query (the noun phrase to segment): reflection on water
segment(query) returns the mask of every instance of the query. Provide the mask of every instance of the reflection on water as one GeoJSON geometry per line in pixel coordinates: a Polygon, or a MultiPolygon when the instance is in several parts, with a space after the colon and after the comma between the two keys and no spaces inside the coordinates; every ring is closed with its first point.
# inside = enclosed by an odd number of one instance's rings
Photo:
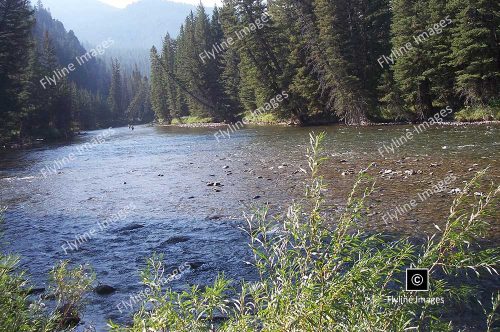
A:
{"type": "MultiPolygon", "coordinates": [[[[371,171],[377,182],[368,224],[363,226],[372,229],[414,236],[432,232],[434,223],[443,224],[455,191],[478,170],[490,166],[488,178],[499,184],[498,154],[500,143],[500,126],[479,126],[431,128],[390,153],[380,156],[378,149],[411,130],[411,126],[367,127],[345,127],[341,126],[306,128],[270,127],[250,127],[231,134],[231,138],[217,141],[213,135],[218,129],[188,129],[169,127],[157,128],[142,126],[133,131],[124,128],[114,129],[113,134],[100,143],[86,149],[82,148],[105,131],[92,132],[67,145],[55,145],[22,151],[0,152],[0,201],[9,207],[4,226],[4,248],[22,255],[23,267],[29,270],[38,286],[45,285],[47,272],[59,259],[70,259],[77,263],[89,263],[95,268],[99,281],[117,288],[117,292],[105,297],[93,295],[84,318],[85,322],[94,322],[101,331],[107,319],[122,321],[127,318],[116,309],[117,304],[142,289],[137,271],[144,266],[144,259],[155,251],[164,254],[167,269],[173,270],[188,262],[192,268],[170,284],[179,290],[191,284],[208,284],[221,272],[234,279],[254,279],[254,270],[245,262],[251,259],[244,234],[238,227],[243,220],[242,213],[267,202],[273,211],[282,211],[292,199],[302,197],[305,177],[300,168],[307,169],[304,155],[310,131],[326,131],[328,135],[325,145],[330,160],[325,164],[324,175],[330,186],[325,198],[335,205],[342,205],[358,171],[375,162],[371,171]],[[419,201],[420,194],[445,179],[456,179],[443,185],[443,190],[419,201]],[[133,208],[103,229],[98,226],[132,204],[133,208]],[[62,246],[70,242],[79,248],[64,251],[62,246]],[[408,209],[408,204],[413,198],[419,203],[408,209]]],[[[497,217],[489,235],[493,239],[499,239],[499,225],[497,217]]]]}

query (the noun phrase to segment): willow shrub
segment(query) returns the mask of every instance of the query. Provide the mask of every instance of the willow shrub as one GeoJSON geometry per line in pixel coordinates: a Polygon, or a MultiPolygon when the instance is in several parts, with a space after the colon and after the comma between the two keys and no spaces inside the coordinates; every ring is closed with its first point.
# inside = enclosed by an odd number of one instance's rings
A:
{"type": "MultiPolygon", "coordinates": [[[[66,261],[60,263],[50,272],[50,292],[56,297],[55,310],[49,310],[47,303],[31,294],[31,287],[28,279],[24,272],[19,271],[19,257],[0,253],[0,331],[13,332],[38,332],[71,331],[79,321],[78,315],[83,309],[84,297],[90,290],[94,280],[94,276],[87,267],[81,266],[71,268],[66,261]]],[[[0,223],[5,208],[0,207],[0,223]]]]}
{"type": "MultiPolygon", "coordinates": [[[[306,190],[307,204],[292,204],[285,215],[278,218],[269,217],[265,208],[248,217],[248,232],[257,270],[260,275],[260,281],[235,284],[220,274],[214,284],[205,288],[194,286],[188,291],[177,293],[170,289],[162,290],[161,283],[165,269],[157,258],[150,261],[150,270],[143,274],[144,281],[152,290],[150,298],[134,316],[132,326],[120,326],[111,322],[110,327],[116,331],[293,331],[402,331],[406,330],[435,331],[452,331],[454,324],[442,317],[455,304],[470,298],[476,290],[469,285],[451,284],[448,280],[465,272],[498,274],[494,266],[498,263],[499,249],[483,249],[473,244],[486,230],[487,224],[483,218],[500,189],[495,187],[489,194],[476,198],[473,191],[483,173],[478,174],[455,199],[444,227],[436,227],[438,232],[427,240],[423,246],[412,244],[408,239],[388,240],[382,234],[365,234],[358,226],[366,214],[365,201],[372,191],[373,183],[366,170],[360,173],[342,214],[335,216],[325,213],[325,203],[322,199],[325,186],[318,170],[323,161],[321,145],[324,135],[311,136],[311,147],[308,151],[310,177],[306,190]],[[405,292],[403,282],[405,269],[410,266],[430,269],[430,292],[425,293],[405,292]],[[388,298],[416,296],[422,297],[443,297],[446,304],[391,304],[388,298]]],[[[485,324],[490,331],[496,319],[495,312],[499,302],[497,293],[485,312],[485,324]]]]}

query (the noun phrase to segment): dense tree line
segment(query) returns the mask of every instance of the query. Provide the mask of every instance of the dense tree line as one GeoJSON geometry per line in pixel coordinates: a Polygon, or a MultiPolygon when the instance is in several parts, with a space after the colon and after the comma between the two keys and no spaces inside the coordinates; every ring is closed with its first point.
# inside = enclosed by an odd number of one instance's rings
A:
{"type": "Polygon", "coordinates": [[[157,119],[168,122],[174,118],[187,115],[208,116],[217,121],[235,119],[258,108],[283,91],[287,91],[290,96],[280,107],[272,111],[279,117],[302,123],[321,121],[342,121],[353,124],[374,121],[398,120],[417,121],[425,119],[446,106],[451,106],[455,111],[465,107],[499,107],[500,71],[500,2],[493,0],[420,0],[416,1],[400,0],[277,0],[265,2],[258,0],[225,0],[221,9],[215,8],[210,18],[201,6],[187,17],[176,40],[166,36],[162,50],[151,49],[151,100],[157,119]]]}
{"type": "Polygon", "coordinates": [[[113,59],[111,71],[101,59],[89,55],[85,63],[78,65],[77,57],[90,53],[81,44],[72,31],[67,32],[62,23],[54,19],[39,0],[34,9],[27,0],[0,0],[0,142],[12,140],[28,141],[34,138],[70,138],[76,131],[133,122],[152,121],[153,115],[149,100],[149,80],[141,75],[137,68],[130,73],[122,73],[118,62],[113,59]],[[70,64],[77,68],[72,71],[63,69],[70,64]]]}

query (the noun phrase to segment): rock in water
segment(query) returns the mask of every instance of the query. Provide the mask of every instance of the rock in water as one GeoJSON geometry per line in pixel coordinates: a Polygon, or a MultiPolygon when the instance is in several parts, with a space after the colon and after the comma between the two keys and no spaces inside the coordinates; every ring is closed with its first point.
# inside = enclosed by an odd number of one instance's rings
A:
{"type": "Polygon", "coordinates": [[[102,284],[104,285],[99,285],[93,290],[99,295],[108,295],[116,291],[117,290],[113,287],[108,285],[102,284]]]}
{"type": "Polygon", "coordinates": [[[191,262],[189,263],[188,263],[191,269],[196,269],[200,267],[206,263],[204,262],[191,262]]]}
{"type": "Polygon", "coordinates": [[[144,225],[138,224],[132,224],[127,226],[126,226],[120,229],[119,231],[121,232],[126,231],[130,231],[142,228],[144,227],[144,225]]]}
{"type": "Polygon", "coordinates": [[[162,243],[162,245],[164,245],[175,244],[189,241],[190,238],[185,236],[174,236],[176,237],[172,237],[162,243]]]}

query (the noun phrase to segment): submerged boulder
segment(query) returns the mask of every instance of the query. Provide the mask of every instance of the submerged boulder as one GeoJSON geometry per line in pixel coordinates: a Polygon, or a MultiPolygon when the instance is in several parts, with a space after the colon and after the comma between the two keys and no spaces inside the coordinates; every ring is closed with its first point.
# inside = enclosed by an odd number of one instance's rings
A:
{"type": "Polygon", "coordinates": [[[98,294],[99,295],[108,295],[115,292],[117,290],[113,287],[108,285],[102,284],[103,285],[99,285],[94,288],[94,292],[98,294]]]}

